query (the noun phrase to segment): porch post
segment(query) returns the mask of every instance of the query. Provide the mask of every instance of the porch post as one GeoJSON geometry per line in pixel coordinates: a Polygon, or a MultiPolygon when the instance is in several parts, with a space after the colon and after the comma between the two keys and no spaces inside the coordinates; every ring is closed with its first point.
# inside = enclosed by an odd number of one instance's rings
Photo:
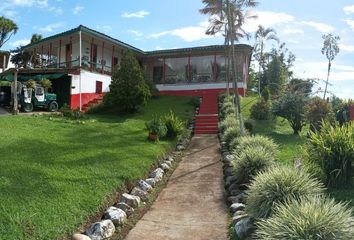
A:
{"type": "Polygon", "coordinates": [[[166,72],[165,60],[165,56],[163,59],[163,83],[165,83],[166,77],[165,78],[166,72]]]}
{"type": "Polygon", "coordinates": [[[90,56],[90,70],[92,73],[93,67],[93,53],[94,43],[94,39],[93,36],[91,41],[90,56]]]}
{"type": "Polygon", "coordinates": [[[114,64],[114,55],[115,47],[113,44],[112,48],[112,52],[111,65],[111,76],[113,76],[114,68],[115,67],[114,64]]]}
{"type": "Polygon", "coordinates": [[[104,40],[102,43],[102,56],[100,57],[102,57],[101,61],[102,69],[102,74],[104,74],[104,63],[103,65],[104,59],[104,40]]]}
{"type": "Polygon", "coordinates": [[[190,67],[190,55],[188,55],[188,65],[187,69],[188,73],[188,84],[191,80],[190,67]]]}
{"type": "Polygon", "coordinates": [[[62,67],[61,66],[61,44],[62,42],[60,38],[59,43],[59,57],[58,62],[59,64],[58,68],[62,67]]]}
{"type": "Polygon", "coordinates": [[[82,58],[81,60],[82,52],[82,34],[80,29],[79,34],[79,97],[80,111],[82,111],[82,87],[81,78],[81,74],[82,58]]]}
{"type": "Polygon", "coordinates": [[[4,54],[3,59],[3,71],[4,73],[6,67],[6,63],[7,57],[6,59],[6,54],[4,54]]]}
{"type": "Polygon", "coordinates": [[[49,65],[53,64],[52,63],[51,61],[52,59],[52,43],[50,43],[49,57],[49,65]]]}
{"type": "Polygon", "coordinates": [[[214,76],[212,77],[214,78],[214,82],[216,82],[216,65],[217,67],[216,62],[216,51],[214,54],[214,62],[213,66],[214,64],[213,73],[214,76]]]}
{"type": "Polygon", "coordinates": [[[43,66],[43,54],[44,48],[42,44],[41,49],[41,57],[40,62],[42,68],[43,66]]]}
{"type": "Polygon", "coordinates": [[[17,82],[18,78],[18,70],[19,69],[15,68],[14,73],[14,93],[13,91],[14,96],[12,97],[14,97],[13,106],[13,114],[16,115],[18,114],[18,105],[17,86],[18,80],[17,82]]]}

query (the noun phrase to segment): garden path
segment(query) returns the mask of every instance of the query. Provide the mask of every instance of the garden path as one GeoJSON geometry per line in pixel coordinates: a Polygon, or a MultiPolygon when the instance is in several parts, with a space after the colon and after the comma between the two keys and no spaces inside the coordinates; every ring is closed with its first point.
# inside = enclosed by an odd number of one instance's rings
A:
{"type": "Polygon", "coordinates": [[[184,156],[176,169],[172,175],[167,185],[160,194],[150,209],[130,232],[125,240],[135,240],[139,239],[150,240],[205,240],[209,239],[218,240],[224,240],[228,239],[227,220],[227,210],[224,199],[223,178],[217,135],[199,135],[192,138],[189,146],[185,151],[184,156]]]}

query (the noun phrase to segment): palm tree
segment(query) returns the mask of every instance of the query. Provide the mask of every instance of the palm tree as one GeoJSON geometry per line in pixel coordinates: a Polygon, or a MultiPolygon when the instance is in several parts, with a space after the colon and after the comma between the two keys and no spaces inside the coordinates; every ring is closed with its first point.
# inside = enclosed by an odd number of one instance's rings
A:
{"type": "Polygon", "coordinates": [[[17,33],[18,27],[12,20],[6,18],[1,16],[0,19],[0,48],[9,40],[12,35],[17,33]]]}
{"type": "Polygon", "coordinates": [[[34,33],[31,38],[30,43],[32,44],[41,40],[42,40],[43,36],[40,34],[38,34],[34,33]]]}
{"type": "Polygon", "coordinates": [[[279,43],[279,40],[274,29],[270,28],[266,28],[261,25],[259,25],[254,37],[256,42],[254,47],[255,51],[256,52],[255,57],[258,62],[259,66],[259,70],[258,91],[259,95],[261,95],[261,67],[264,73],[265,70],[265,59],[264,52],[266,40],[267,41],[273,40],[279,43]]]}
{"type": "Polygon", "coordinates": [[[322,50],[321,51],[324,56],[325,54],[328,61],[328,66],[327,77],[324,94],[323,99],[327,98],[326,97],[327,89],[329,81],[329,77],[331,68],[331,63],[339,52],[339,48],[337,43],[340,39],[340,37],[338,36],[334,36],[331,34],[326,34],[328,35],[323,35],[322,37],[324,41],[322,50]]]}
{"type": "MultiPolygon", "coordinates": [[[[253,16],[249,16],[245,10],[245,9],[250,7],[254,7],[259,3],[254,0],[202,0],[206,7],[201,10],[202,14],[207,14],[211,15],[210,21],[210,25],[207,30],[205,34],[214,35],[217,33],[224,31],[223,34],[225,38],[225,42],[224,43],[228,52],[228,56],[231,56],[231,77],[233,81],[235,90],[235,104],[237,108],[241,129],[240,128],[242,136],[244,132],[243,126],[243,122],[241,112],[240,101],[238,92],[237,75],[237,60],[235,54],[234,42],[243,37],[248,35],[242,28],[246,20],[253,16]]],[[[228,68],[226,72],[229,72],[228,68]]]]}

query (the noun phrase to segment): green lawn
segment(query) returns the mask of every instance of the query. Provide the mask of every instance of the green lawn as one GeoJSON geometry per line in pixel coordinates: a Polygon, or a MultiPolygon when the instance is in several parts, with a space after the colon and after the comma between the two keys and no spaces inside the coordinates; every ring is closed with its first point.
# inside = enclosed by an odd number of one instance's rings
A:
{"type": "Polygon", "coordinates": [[[189,104],[190,98],[163,96],[150,102],[140,113],[123,117],[108,115],[98,115],[92,116],[83,123],[72,121],[68,122],[60,118],[24,116],[0,117],[0,149],[1,153],[0,168],[0,239],[55,239],[66,234],[70,234],[82,223],[96,212],[108,196],[123,186],[125,182],[138,179],[144,176],[157,157],[167,150],[173,143],[165,141],[154,143],[147,141],[147,133],[144,129],[144,122],[150,119],[154,114],[167,113],[171,108],[179,116],[184,119],[191,118],[194,108],[189,104]]]}
{"type": "MultiPolygon", "coordinates": [[[[300,135],[301,136],[293,135],[292,129],[289,124],[286,120],[278,117],[275,121],[254,121],[254,133],[268,136],[272,138],[279,145],[280,149],[280,153],[278,157],[281,162],[288,164],[293,164],[294,158],[301,158],[303,152],[302,147],[306,140],[306,134],[308,131],[308,126],[304,127],[300,135]]],[[[351,201],[350,205],[354,207],[354,187],[353,187],[349,189],[342,189],[338,190],[330,189],[329,188],[328,193],[339,201],[351,201]]],[[[245,119],[248,119],[250,115],[250,106],[257,101],[257,97],[247,97],[242,99],[241,104],[242,113],[245,119]]]]}

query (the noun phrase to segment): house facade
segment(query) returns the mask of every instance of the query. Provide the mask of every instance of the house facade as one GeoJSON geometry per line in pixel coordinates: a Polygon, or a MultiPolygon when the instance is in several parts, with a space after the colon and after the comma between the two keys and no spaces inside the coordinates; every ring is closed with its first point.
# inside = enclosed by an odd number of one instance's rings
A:
{"type": "MultiPolygon", "coordinates": [[[[200,91],[219,91],[231,86],[227,80],[225,51],[224,46],[211,46],[146,52],[90,28],[81,25],[76,28],[41,40],[33,44],[25,46],[24,50],[30,52],[32,56],[39,56],[39,61],[32,64],[31,69],[19,69],[19,79],[38,78],[49,78],[53,85],[53,92],[57,94],[59,105],[66,103],[73,109],[77,108],[82,109],[90,102],[102,97],[104,93],[108,92],[112,74],[115,68],[120,62],[124,52],[128,49],[134,53],[144,73],[146,80],[154,82],[162,94],[187,95],[198,95],[200,91]]],[[[253,47],[241,44],[236,46],[238,85],[240,94],[244,95],[247,89],[248,71],[253,47]]]]}

